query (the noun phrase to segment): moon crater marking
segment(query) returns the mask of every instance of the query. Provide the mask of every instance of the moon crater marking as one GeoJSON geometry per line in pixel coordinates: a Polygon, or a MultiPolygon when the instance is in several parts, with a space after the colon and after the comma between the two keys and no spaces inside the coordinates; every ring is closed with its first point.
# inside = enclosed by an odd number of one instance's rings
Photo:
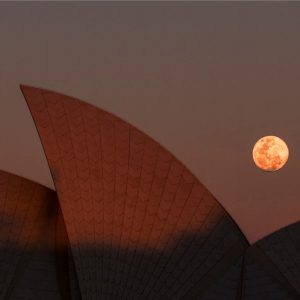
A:
{"type": "Polygon", "coordinates": [[[253,159],[256,165],[261,169],[265,171],[275,171],[281,169],[286,163],[288,159],[289,155],[289,151],[287,146],[285,142],[281,139],[275,136],[265,136],[258,140],[255,145],[253,149],[253,159]]]}

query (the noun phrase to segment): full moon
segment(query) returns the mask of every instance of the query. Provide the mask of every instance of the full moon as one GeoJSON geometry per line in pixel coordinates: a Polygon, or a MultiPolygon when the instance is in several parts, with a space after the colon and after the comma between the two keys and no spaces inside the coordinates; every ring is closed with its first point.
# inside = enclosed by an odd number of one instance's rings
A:
{"type": "Polygon", "coordinates": [[[274,136],[265,136],[258,140],[254,146],[253,151],[253,159],[256,165],[261,169],[265,171],[276,171],[280,169],[284,166],[287,161],[289,156],[289,152],[288,148],[286,144],[283,140],[278,137],[274,136]]]}

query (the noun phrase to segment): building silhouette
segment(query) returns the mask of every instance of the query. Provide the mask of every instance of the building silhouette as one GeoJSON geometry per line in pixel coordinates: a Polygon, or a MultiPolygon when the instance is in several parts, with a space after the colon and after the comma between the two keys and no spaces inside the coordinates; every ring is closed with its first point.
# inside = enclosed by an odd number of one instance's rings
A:
{"type": "Polygon", "coordinates": [[[273,300],[300,299],[300,222],[284,228],[250,245],[236,223],[203,184],[178,160],[158,143],[138,129],[108,112],[71,97],[41,89],[23,86],[21,88],[37,128],[55,185],[56,192],[23,178],[4,172],[0,172],[0,240],[1,246],[0,299],[184,299],[273,300]]]}

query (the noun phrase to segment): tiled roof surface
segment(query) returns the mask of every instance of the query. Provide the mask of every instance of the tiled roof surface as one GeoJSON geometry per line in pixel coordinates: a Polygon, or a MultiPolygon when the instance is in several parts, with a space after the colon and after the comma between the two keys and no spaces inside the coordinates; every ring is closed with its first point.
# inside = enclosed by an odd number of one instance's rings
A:
{"type": "Polygon", "coordinates": [[[55,242],[56,230],[61,230],[56,225],[58,205],[56,196],[54,192],[48,189],[30,181],[8,173],[0,171],[0,299],[62,299],[59,286],[59,282],[57,278],[56,259],[56,247],[55,242]]]}
{"type": "Polygon", "coordinates": [[[226,257],[230,254],[232,248],[241,243],[245,248],[247,243],[236,225],[208,190],[173,156],[156,142],[132,126],[109,113],[93,106],[70,97],[39,89],[24,87],[22,89],[38,130],[45,152],[58,194],[68,233],[78,275],[82,295],[84,299],[96,299],[100,297],[152,299],[159,297],[166,299],[179,299],[200,282],[226,257]]]}
{"type": "Polygon", "coordinates": [[[148,136],[126,122],[107,112],[74,98],[41,89],[21,87],[39,133],[54,181],[60,206],[53,206],[56,200],[54,193],[36,184],[3,172],[0,178],[1,227],[0,232],[1,252],[0,299],[22,299],[22,294],[31,299],[128,299],[275,300],[300,299],[300,223],[296,223],[277,231],[251,246],[247,242],[238,227],[210,192],[169,152],[148,136]],[[38,287],[32,279],[41,275],[47,279],[38,287]]]}

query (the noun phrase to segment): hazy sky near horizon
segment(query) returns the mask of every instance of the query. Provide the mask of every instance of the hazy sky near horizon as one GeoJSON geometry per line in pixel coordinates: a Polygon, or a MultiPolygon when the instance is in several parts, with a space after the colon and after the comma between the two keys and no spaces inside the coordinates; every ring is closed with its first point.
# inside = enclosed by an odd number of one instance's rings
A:
{"type": "Polygon", "coordinates": [[[68,94],[96,105],[113,113],[139,128],[164,146],[183,162],[216,197],[231,215],[252,242],[286,225],[300,220],[300,189],[299,185],[300,147],[300,3],[223,2],[129,3],[75,3],[1,2],[0,7],[0,34],[1,38],[0,59],[0,168],[52,187],[53,183],[39,139],[31,117],[19,88],[20,83],[68,94]],[[267,134],[277,135],[286,141],[290,149],[290,158],[283,170],[273,173],[266,173],[257,169],[252,160],[252,148],[257,139],[267,134]]]}

